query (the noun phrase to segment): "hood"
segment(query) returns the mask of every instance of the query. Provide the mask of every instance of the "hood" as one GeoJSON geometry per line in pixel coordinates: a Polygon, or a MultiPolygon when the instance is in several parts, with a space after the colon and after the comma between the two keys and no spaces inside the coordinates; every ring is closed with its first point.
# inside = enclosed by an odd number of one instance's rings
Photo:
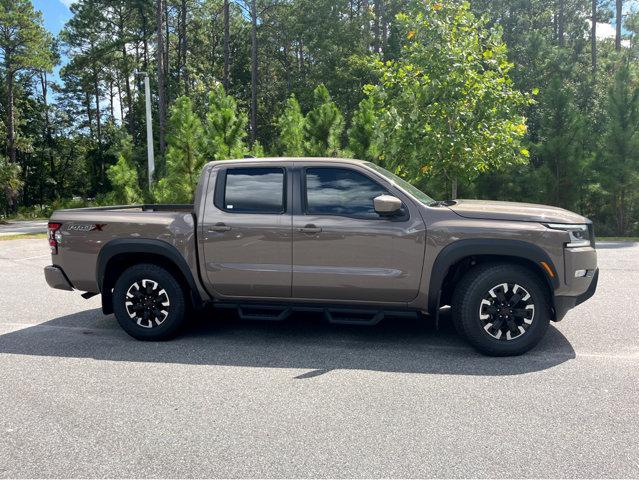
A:
{"type": "Polygon", "coordinates": [[[523,221],[545,223],[555,223],[580,224],[589,223],[589,219],[567,210],[561,208],[537,204],[483,200],[467,200],[459,199],[454,205],[450,205],[449,208],[459,215],[466,218],[500,220],[523,221]]]}

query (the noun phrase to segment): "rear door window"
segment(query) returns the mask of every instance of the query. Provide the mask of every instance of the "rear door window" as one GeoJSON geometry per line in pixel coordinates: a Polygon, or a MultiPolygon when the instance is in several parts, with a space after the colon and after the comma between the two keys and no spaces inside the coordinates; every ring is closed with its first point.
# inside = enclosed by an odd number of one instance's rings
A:
{"type": "Polygon", "coordinates": [[[277,214],[285,212],[285,172],[283,168],[273,167],[263,168],[229,168],[226,172],[226,177],[222,209],[232,213],[272,213],[277,214]]]}

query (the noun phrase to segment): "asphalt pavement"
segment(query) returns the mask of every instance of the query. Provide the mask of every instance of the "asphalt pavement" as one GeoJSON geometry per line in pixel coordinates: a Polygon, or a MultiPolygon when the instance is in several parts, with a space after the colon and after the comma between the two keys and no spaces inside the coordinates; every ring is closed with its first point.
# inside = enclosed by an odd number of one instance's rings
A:
{"type": "Polygon", "coordinates": [[[298,315],[283,323],[238,321],[231,313],[197,321],[177,340],[161,343],[139,343],[123,333],[112,315],[102,316],[99,297],[84,301],[77,292],[52,291],[43,280],[42,267],[50,263],[46,239],[0,241],[0,477],[589,477],[639,478],[639,243],[607,243],[599,246],[600,285],[593,299],[570,312],[562,322],[552,325],[541,345],[521,358],[487,358],[472,351],[444,320],[438,331],[431,322],[390,319],[375,327],[329,326],[313,315],[298,315]]]}

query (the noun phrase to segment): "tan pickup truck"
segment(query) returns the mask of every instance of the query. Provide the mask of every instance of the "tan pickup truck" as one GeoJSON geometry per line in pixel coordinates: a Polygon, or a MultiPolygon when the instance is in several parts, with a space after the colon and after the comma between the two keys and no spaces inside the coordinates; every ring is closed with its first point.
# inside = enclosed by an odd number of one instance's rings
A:
{"type": "Polygon", "coordinates": [[[588,219],[563,209],[531,204],[469,200],[438,202],[385,169],[369,162],[330,158],[267,158],[211,162],[204,167],[192,205],[150,205],[75,209],[55,211],[48,223],[52,265],[45,268],[46,281],[53,288],[84,291],[85,298],[101,293],[103,313],[113,313],[124,330],[139,340],[167,339],[178,333],[190,311],[209,304],[237,308],[242,318],[280,320],[297,310],[322,311],[330,322],[373,325],[389,314],[438,315],[441,308],[450,305],[455,328],[477,349],[489,355],[517,355],[529,350],[542,339],[550,320],[559,321],[568,310],[592,296],[597,286],[598,268],[592,224],[588,219]]]}

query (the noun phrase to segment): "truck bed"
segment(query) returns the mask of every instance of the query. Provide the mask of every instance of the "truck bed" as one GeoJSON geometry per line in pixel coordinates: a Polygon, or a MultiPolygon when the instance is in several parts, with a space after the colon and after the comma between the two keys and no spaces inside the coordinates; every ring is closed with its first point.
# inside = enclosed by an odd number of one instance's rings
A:
{"type": "Polygon", "coordinates": [[[115,241],[126,239],[137,242],[159,241],[171,245],[185,259],[192,271],[197,271],[196,236],[196,222],[193,204],[145,204],[141,205],[118,205],[57,210],[52,215],[50,222],[60,224],[59,235],[60,241],[57,255],[52,258],[53,264],[63,268],[75,288],[82,291],[97,292],[96,262],[103,248],[115,241]]]}
{"type": "Polygon", "coordinates": [[[193,204],[142,204],[138,205],[120,205],[91,207],[86,207],[58,210],[57,212],[86,212],[125,211],[148,212],[169,212],[173,211],[180,212],[193,212],[193,204]]]}

